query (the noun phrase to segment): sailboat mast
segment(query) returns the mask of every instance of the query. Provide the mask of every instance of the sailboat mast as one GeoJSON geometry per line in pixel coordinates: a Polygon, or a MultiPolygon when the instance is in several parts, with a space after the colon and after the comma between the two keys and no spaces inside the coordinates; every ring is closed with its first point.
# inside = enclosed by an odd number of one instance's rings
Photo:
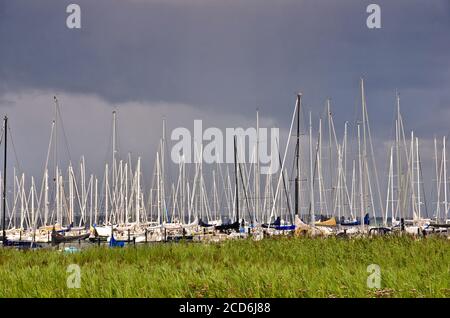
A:
{"type": "Polygon", "coordinates": [[[234,136],[234,154],[235,172],[235,196],[236,204],[236,219],[238,223],[239,221],[239,199],[238,180],[238,172],[237,153],[236,136],[234,136]]]}
{"type": "Polygon", "coordinates": [[[49,188],[48,183],[48,169],[46,169],[44,175],[45,173],[44,179],[45,177],[44,188],[44,225],[48,225],[48,217],[49,211],[48,206],[49,208],[48,192],[49,188]]]}
{"type": "Polygon", "coordinates": [[[92,173],[90,177],[90,183],[89,181],[90,187],[89,189],[90,193],[90,212],[89,221],[89,225],[91,228],[93,221],[92,223],[93,217],[93,197],[94,181],[94,177],[92,173]]]}
{"type": "Polygon", "coordinates": [[[105,169],[105,224],[108,224],[109,220],[109,214],[108,197],[108,191],[109,187],[108,174],[109,168],[108,170],[108,165],[106,162],[105,169]]]}
{"type": "Polygon", "coordinates": [[[135,218],[135,222],[139,225],[140,221],[140,203],[141,198],[140,193],[141,189],[140,188],[140,173],[141,159],[142,158],[138,157],[136,176],[137,180],[136,185],[136,209],[135,213],[136,213],[135,218]]]}
{"type": "Polygon", "coordinates": [[[445,216],[445,220],[447,219],[448,207],[447,188],[447,174],[446,155],[446,138],[444,135],[443,140],[443,158],[444,174],[443,179],[444,177],[444,200],[445,216]]]}
{"type": "MultiPolygon", "coordinates": [[[[113,117],[113,121],[112,142],[112,147],[111,178],[111,215],[115,215],[117,212],[117,177],[116,150],[116,125],[117,121],[116,117],[116,113],[115,109],[112,113],[113,117]]],[[[112,218],[111,222],[114,222],[113,218],[112,218]]]]}
{"type": "MultiPolygon", "coordinates": [[[[391,194],[391,189],[393,182],[393,156],[392,151],[393,153],[393,147],[390,148],[389,165],[388,182],[386,200],[386,205],[384,221],[384,226],[387,226],[387,222],[389,207],[389,201],[391,197],[392,193],[391,194]]],[[[394,217],[394,213],[392,209],[392,220],[394,217]]],[[[392,203],[393,205],[393,200],[392,203]]]]}
{"type": "Polygon", "coordinates": [[[412,194],[411,199],[411,208],[413,212],[413,218],[415,221],[416,217],[416,197],[414,183],[415,178],[414,171],[414,163],[415,157],[414,152],[415,154],[414,139],[414,132],[411,132],[411,138],[410,153],[410,157],[411,163],[409,168],[410,170],[411,178],[411,190],[412,194]]]}
{"type": "Polygon", "coordinates": [[[299,163],[300,165],[299,159],[300,137],[300,117],[301,99],[302,95],[300,92],[297,96],[297,118],[296,139],[296,144],[295,163],[296,167],[295,188],[295,215],[299,215],[299,163]]]}
{"type": "Polygon", "coordinates": [[[99,178],[95,177],[95,190],[94,207],[94,223],[97,224],[98,224],[98,179],[99,178]]]}
{"type": "Polygon", "coordinates": [[[361,227],[363,230],[363,221],[365,204],[364,203],[363,182],[363,181],[362,158],[360,157],[362,156],[361,151],[361,139],[360,126],[359,123],[357,127],[358,143],[358,156],[359,164],[358,162],[359,172],[359,181],[360,201],[361,227]]]}
{"type": "Polygon", "coordinates": [[[166,121],[165,117],[163,117],[162,124],[162,133],[161,148],[160,159],[161,157],[160,170],[160,177],[161,187],[160,185],[161,204],[163,205],[163,209],[164,217],[167,217],[166,197],[165,196],[165,165],[166,133],[166,121]]]}
{"type": "Polygon", "coordinates": [[[156,199],[157,205],[157,215],[158,213],[157,219],[159,224],[163,224],[163,220],[161,218],[161,190],[160,188],[161,184],[160,177],[161,172],[160,165],[160,158],[159,153],[158,151],[156,157],[157,163],[156,161],[157,179],[157,201],[156,199]]]}
{"type": "MultiPolygon", "coordinates": [[[[116,147],[116,111],[114,111],[112,112],[113,116],[113,126],[112,143],[112,161],[113,167],[115,163],[116,147]]],[[[113,184],[114,182],[114,176],[115,172],[113,169],[113,184]]]]}
{"type": "MultiPolygon", "coordinates": [[[[334,180],[333,172],[332,151],[332,128],[331,109],[330,100],[328,97],[327,102],[327,109],[328,129],[328,134],[329,132],[328,141],[328,151],[329,149],[328,158],[329,168],[330,184],[329,182],[330,200],[333,196],[333,192],[334,180]]],[[[329,202],[330,202],[331,205],[331,199],[329,202]]],[[[327,197],[328,196],[326,196],[325,201],[327,197]]]]}
{"type": "Polygon", "coordinates": [[[322,119],[319,119],[319,127],[318,144],[317,159],[316,157],[317,162],[318,178],[319,200],[319,205],[321,217],[322,217],[323,213],[323,207],[324,203],[323,198],[323,188],[322,167],[322,119]]]}
{"type": "MultiPolygon", "coordinates": [[[[434,154],[435,164],[436,190],[437,196],[436,205],[436,209],[435,213],[436,219],[438,219],[440,212],[440,185],[441,179],[440,181],[441,174],[440,176],[440,171],[438,161],[437,141],[436,136],[434,136],[434,154]]],[[[441,163],[443,163],[443,158],[441,158],[441,163]]],[[[442,155],[444,155],[443,152],[442,155]]]]}
{"type": "Polygon", "coordinates": [[[420,169],[419,150],[419,144],[417,136],[416,138],[416,153],[417,163],[416,161],[417,167],[417,189],[418,207],[418,214],[419,220],[421,217],[421,202],[420,183],[420,169]]]}
{"type": "Polygon", "coordinates": [[[7,173],[6,175],[7,163],[7,128],[8,118],[6,115],[4,118],[4,156],[3,177],[3,181],[2,208],[2,212],[3,216],[2,220],[3,242],[3,246],[5,246],[6,238],[6,181],[7,173]]]}
{"type": "Polygon", "coordinates": [[[309,138],[310,166],[310,222],[313,226],[315,222],[314,217],[315,213],[314,208],[314,177],[313,152],[312,131],[312,116],[310,111],[309,116],[309,138]]]}
{"type": "MultiPolygon", "coordinates": [[[[400,143],[400,96],[398,92],[397,93],[397,110],[396,133],[396,153],[397,175],[397,212],[400,217],[400,220],[404,219],[402,205],[402,182],[401,177],[402,179],[401,166],[400,143]]],[[[403,226],[402,229],[403,231],[403,226]]]]}
{"type": "Polygon", "coordinates": [[[256,150],[255,158],[256,162],[254,179],[255,177],[255,209],[256,221],[260,221],[260,172],[259,151],[259,140],[260,136],[259,129],[259,112],[257,109],[256,114],[256,131],[257,133],[256,150]]]}

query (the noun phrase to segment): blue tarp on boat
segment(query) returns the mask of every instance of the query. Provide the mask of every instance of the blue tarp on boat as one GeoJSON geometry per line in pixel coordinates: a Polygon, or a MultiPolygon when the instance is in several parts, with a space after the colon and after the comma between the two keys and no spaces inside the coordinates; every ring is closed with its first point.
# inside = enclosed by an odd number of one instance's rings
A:
{"type": "Polygon", "coordinates": [[[275,226],[275,229],[278,230],[295,230],[295,225],[287,225],[283,226],[275,226]]]}
{"type": "Polygon", "coordinates": [[[125,243],[122,241],[118,241],[113,237],[115,236],[111,236],[109,243],[109,246],[112,247],[124,247],[125,243]]]}

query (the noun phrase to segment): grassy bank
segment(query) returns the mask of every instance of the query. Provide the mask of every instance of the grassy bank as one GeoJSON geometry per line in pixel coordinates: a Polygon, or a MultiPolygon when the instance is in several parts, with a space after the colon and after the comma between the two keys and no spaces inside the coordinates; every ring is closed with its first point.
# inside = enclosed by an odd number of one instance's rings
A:
{"type": "Polygon", "coordinates": [[[381,297],[450,297],[450,241],[443,239],[414,240],[406,238],[340,240],[336,239],[306,239],[284,238],[259,241],[231,241],[220,244],[202,244],[184,243],[110,249],[106,247],[93,247],[74,254],[70,254],[49,250],[21,251],[6,249],[0,250],[0,297],[7,297],[381,297]],[[381,270],[381,289],[373,290],[367,288],[367,267],[371,264],[378,264],[381,270]],[[69,264],[78,264],[81,269],[81,289],[67,289],[66,279],[70,275],[66,271],[69,264]]]}

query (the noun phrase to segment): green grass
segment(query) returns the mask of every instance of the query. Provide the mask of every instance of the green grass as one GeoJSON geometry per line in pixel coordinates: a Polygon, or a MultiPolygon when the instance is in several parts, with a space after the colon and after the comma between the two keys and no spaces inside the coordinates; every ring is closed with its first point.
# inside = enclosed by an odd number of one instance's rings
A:
{"type": "Polygon", "coordinates": [[[280,238],[255,242],[250,240],[230,241],[219,244],[183,243],[123,248],[91,247],[73,255],[51,250],[19,251],[10,249],[0,249],[0,297],[450,297],[450,240],[430,238],[419,240],[394,237],[384,238],[346,240],[332,238],[324,239],[280,238]],[[369,274],[366,267],[371,264],[378,264],[381,269],[381,289],[369,289],[366,282],[369,274]],[[78,264],[81,269],[81,289],[68,288],[66,282],[69,275],[66,271],[69,264],[78,264]]]}

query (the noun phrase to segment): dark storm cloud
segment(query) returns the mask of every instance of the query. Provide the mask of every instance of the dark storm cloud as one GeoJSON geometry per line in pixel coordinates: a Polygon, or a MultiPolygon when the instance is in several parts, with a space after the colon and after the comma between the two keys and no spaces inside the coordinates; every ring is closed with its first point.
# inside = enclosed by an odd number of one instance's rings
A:
{"type": "Polygon", "coordinates": [[[73,1],[47,0],[33,1],[18,0],[12,1],[0,0],[0,93],[12,92],[30,88],[99,95],[114,105],[130,101],[183,103],[224,112],[238,112],[252,116],[255,108],[260,107],[266,115],[287,121],[297,90],[305,92],[305,103],[320,114],[326,97],[331,97],[337,121],[353,120],[355,106],[359,99],[358,80],[361,75],[366,77],[368,103],[373,120],[380,125],[391,125],[395,90],[399,89],[408,109],[423,117],[431,109],[441,109],[449,106],[450,62],[450,4],[448,0],[417,1],[323,1],[314,0],[296,1],[233,1],[205,0],[183,1],[178,0],[158,1],[81,0],[73,1]],[[78,3],[82,9],[82,30],[70,30],[65,27],[65,7],[72,2],[78,3]],[[373,2],[380,4],[382,9],[382,30],[369,30],[366,26],[366,6],[373,2]]]}

